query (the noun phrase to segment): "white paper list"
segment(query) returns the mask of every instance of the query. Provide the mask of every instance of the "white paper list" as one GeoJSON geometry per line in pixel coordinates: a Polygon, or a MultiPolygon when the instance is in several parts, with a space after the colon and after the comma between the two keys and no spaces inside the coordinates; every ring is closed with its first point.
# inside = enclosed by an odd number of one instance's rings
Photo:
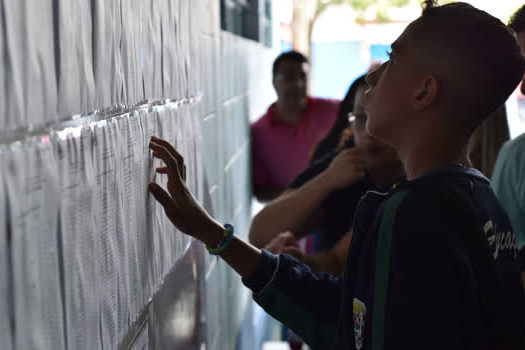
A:
{"type": "Polygon", "coordinates": [[[8,193],[8,201],[12,234],[12,255],[14,290],[14,314],[16,327],[15,342],[15,349],[64,349],[63,308],[61,296],[60,274],[58,250],[58,212],[59,204],[57,180],[58,176],[52,146],[47,140],[33,144],[30,139],[25,144],[13,146],[6,156],[7,169],[6,178],[8,193]]]}
{"type": "Polygon", "coordinates": [[[143,170],[143,155],[144,141],[138,113],[135,113],[119,121],[121,140],[119,163],[121,182],[121,195],[124,215],[123,226],[123,233],[127,238],[128,242],[127,259],[127,272],[129,284],[131,318],[135,319],[142,306],[146,303],[148,295],[143,291],[143,284],[148,277],[146,254],[146,207],[147,197],[146,174],[143,170]]]}
{"type": "Polygon", "coordinates": [[[69,349],[95,349],[99,347],[100,341],[98,279],[97,260],[98,244],[95,232],[95,219],[94,206],[98,205],[96,199],[97,192],[91,155],[92,141],[91,130],[87,128],[77,129],[75,133],[67,135],[57,143],[57,168],[59,172],[60,186],[60,224],[62,241],[64,280],[64,288],[67,330],[67,343],[69,349]]]}
{"type": "Polygon", "coordinates": [[[8,241],[8,224],[6,214],[7,207],[6,206],[7,199],[5,194],[4,169],[5,164],[4,155],[0,149],[0,338],[3,349],[10,350],[12,349],[12,345],[11,322],[12,312],[11,308],[12,304],[12,293],[11,289],[9,251],[10,245],[8,241]]]}
{"type": "Polygon", "coordinates": [[[99,291],[101,318],[101,340],[104,348],[115,349],[118,343],[119,319],[118,315],[119,279],[118,240],[121,236],[121,231],[117,225],[118,202],[116,156],[117,152],[116,148],[114,127],[110,127],[111,123],[102,123],[94,128],[93,139],[93,158],[96,182],[98,192],[97,197],[98,206],[95,212],[96,224],[96,234],[99,240],[98,258],[99,268],[99,291]]]}

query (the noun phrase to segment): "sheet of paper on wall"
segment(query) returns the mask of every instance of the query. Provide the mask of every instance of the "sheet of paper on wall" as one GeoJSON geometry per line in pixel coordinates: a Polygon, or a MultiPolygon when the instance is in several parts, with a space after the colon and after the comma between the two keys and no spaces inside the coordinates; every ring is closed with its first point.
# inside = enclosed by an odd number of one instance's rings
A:
{"type": "MultiPolygon", "coordinates": [[[[6,130],[7,126],[7,120],[6,97],[5,85],[6,73],[6,69],[0,69],[0,81],[5,83],[0,84],[0,130],[6,130]]],[[[5,58],[5,31],[2,29],[0,32],[0,67],[6,67],[5,58]]],[[[3,16],[0,16],[0,28],[5,28],[3,16]]]]}
{"type": "MultiPolygon", "coordinates": [[[[163,263],[165,255],[163,251],[166,247],[163,246],[163,232],[165,232],[165,214],[161,206],[156,202],[152,196],[149,196],[147,211],[148,213],[148,232],[147,236],[148,254],[148,259],[150,266],[150,272],[149,287],[150,293],[155,292],[162,279],[163,263]]],[[[151,137],[154,135],[163,138],[164,132],[161,127],[160,118],[161,112],[154,112],[141,119],[146,126],[146,145],[148,145],[151,137]]],[[[150,149],[145,149],[145,159],[149,159],[148,166],[148,182],[154,181],[165,188],[166,185],[166,176],[155,173],[155,169],[163,164],[160,160],[152,157],[150,149]]]]}
{"type": "Polygon", "coordinates": [[[146,304],[148,295],[142,290],[148,277],[148,271],[146,257],[146,237],[147,233],[146,218],[146,206],[148,193],[147,188],[147,173],[143,165],[143,156],[144,140],[138,111],[119,122],[120,134],[122,138],[120,142],[122,146],[120,150],[120,169],[123,210],[124,214],[123,231],[128,239],[128,270],[130,289],[130,311],[132,319],[136,317],[141,309],[146,304]]]}
{"type": "Polygon", "coordinates": [[[119,253],[117,239],[123,235],[117,224],[118,203],[117,178],[117,165],[116,161],[117,149],[114,128],[110,126],[111,122],[100,122],[93,130],[93,159],[97,190],[98,208],[95,215],[96,231],[99,242],[98,256],[99,266],[98,270],[99,274],[99,295],[101,315],[101,341],[104,348],[116,348],[118,343],[119,320],[118,315],[118,302],[119,266],[122,262],[118,260],[119,253]]]}
{"type": "Polygon", "coordinates": [[[143,62],[142,66],[144,82],[145,99],[162,99],[161,50],[161,18],[154,10],[158,0],[143,0],[142,15],[144,30],[141,31],[142,53],[143,62]]]}
{"type": "Polygon", "coordinates": [[[87,113],[94,110],[94,80],[92,62],[92,35],[91,2],[87,0],[72,1],[68,0],[58,0],[58,16],[59,58],[58,94],[59,106],[58,110],[61,116],[69,116],[81,113],[87,113]]]}
{"type": "MultiPolygon", "coordinates": [[[[173,226],[169,221],[165,215],[162,215],[162,206],[157,204],[156,209],[156,215],[158,215],[158,235],[159,241],[158,245],[159,249],[158,262],[159,274],[163,276],[165,274],[170,270],[174,259],[174,255],[178,253],[174,248],[174,243],[178,240],[173,233],[173,226]]],[[[170,110],[165,109],[158,112],[158,117],[157,119],[158,127],[161,132],[159,137],[163,138],[173,144],[173,124],[172,115],[170,110]]],[[[167,175],[157,174],[155,181],[165,188],[166,188],[167,175]]],[[[161,163],[159,160],[158,162],[159,166],[161,163]]]]}
{"type": "MultiPolygon", "coordinates": [[[[184,97],[188,98],[194,96],[194,81],[199,77],[193,76],[193,72],[196,72],[192,65],[191,59],[193,58],[192,53],[193,48],[191,28],[192,30],[190,1],[179,1],[179,17],[183,22],[181,26],[183,28],[182,33],[182,42],[183,46],[180,51],[184,54],[181,64],[181,79],[184,85],[182,84],[184,97]],[[192,75],[190,77],[190,71],[192,75]]],[[[195,32],[200,34],[200,30],[195,30],[195,32]]]]}
{"type": "MultiPolygon", "coordinates": [[[[117,249],[119,258],[123,263],[119,265],[119,279],[122,280],[119,290],[120,295],[119,302],[122,308],[121,313],[125,318],[120,321],[127,321],[131,319],[135,319],[142,304],[141,273],[140,257],[144,257],[142,241],[138,241],[144,235],[145,227],[145,212],[141,210],[141,197],[145,197],[145,187],[142,183],[144,175],[140,170],[141,164],[140,160],[143,146],[142,133],[138,120],[134,116],[134,112],[126,115],[113,125],[118,129],[116,133],[118,137],[117,142],[119,146],[117,159],[119,191],[119,200],[121,204],[118,217],[120,217],[122,234],[118,241],[117,249]]],[[[124,327],[123,332],[128,328],[124,327]]]]}
{"type": "Polygon", "coordinates": [[[18,3],[25,8],[25,14],[24,18],[27,36],[25,42],[27,46],[23,56],[27,63],[25,68],[27,113],[30,119],[28,124],[32,127],[40,127],[47,123],[56,121],[58,119],[57,112],[57,91],[54,42],[53,11],[53,0],[40,0],[36,1],[28,0],[19,0],[18,3]]]}
{"type": "MultiPolygon", "coordinates": [[[[153,264],[152,263],[153,249],[152,244],[153,232],[151,228],[153,224],[153,213],[155,202],[149,194],[144,204],[146,214],[145,218],[146,224],[146,233],[143,238],[143,244],[145,245],[144,254],[145,254],[143,263],[141,263],[141,268],[145,270],[140,272],[143,277],[142,284],[143,293],[146,299],[152,295],[154,282],[153,264]]],[[[147,184],[151,182],[155,179],[155,168],[154,161],[149,148],[149,143],[152,136],[157,135],[156,121],[157,113],[149,113],[146,111],[141,111],[136,114],[142,131],[143,148],[140,159],[139,158],[141,170],[147,184]]]]}
{"type": "Polygon", "coordinates": [[[144,100],[142,80],[141,51],[140,33],[142,22],[141,2],[138,0],[123,0],[121,4],[122,31],[121,44],[121,54],[123,62],[124,74],[125,81],[124,88],[125,96],[124,100],[127,105],[134,105],[144,100]]]}
{"type": "Polygon", "coordinates": [[[100,346],[100,323],[97,271],[97,258],[98,244],[95,232],[95,213],[94,206],[98,205],[96,198],[96,187],[91,154],[91,130],[87,128],[76,128],[74,132],[66,135],[57,142],[57,168],[59,172],[61,201],[60,208],[60,224],[62,235],[65,307],[66,311],[67,339],[67,345],[69,349],[94,349],[100,346]]]}
{"type": "Polygon", "coordinates": [[[9,255],[10,245],[8,241],[8,235],[7,208],[7,200],[5,192],[4,171],[5,171],[4,166],[5,165],[4,156],[0,148],[0,337],[2,344],[2,348],[8,350],[12,349],[11,319],[12,315],[12,295],[10,277],[10,266],[9,255]]]}
{"type": "Polygon", "coordinates": [[[6,85],[10,88],[5,90],[6,96],[6,101],[5,128],[11,130],[28,125],[28,115],[26,112],[26,106],[25,93],[26,89],[24,76],[25,72],[24,61],[24,44],[25,39],[24,32],[24,25],[25,21],[23,19],[24,13],[21,1],[15,0],[4,0],[3,5],[5,25],[5,56],[6,60],[10,65],[10,69],[5,71],[6,85]]]}
{"type": "Polygon", "coordinates": [[[106,144],[112,144],[114,148],[115,160],[115,171],[113,177],[114,184],[111,191],[115,191],[113,204],[115,210],[116,238],[118,277],[118,301],[117,308],[118,326],[117,339],[121,340],[125,335],[129,327],[131,318],[130,313],[130,293],[131,287],[129,281],[130,274],[129,273],[129,236],[128,232],[124,232],[124,222],[127,218],[123,208],[123,193],[132,189],[125,189],[122,184],[122,167],[123,161],[122,156],[123,138],[120,129],[119,124],[130,117],[128,113],[120,118],[112,120],[106,127],[107,131],[105,135],[107,140],[106,144]]]}
{"type": "Polygon", "coordinates": [[[48,140],[42,139],[37,142],[30,140],[20,145],[13,145],[6,155],[7,171],[5,175],[8,190],[9,220],[11,224],[12,264],[14,287],[14,313],[16,328],[15,339],[15,349],[65,349],[63,307],[61,297],[58,238],[58,214],[59,204],[57,180],[58,176],[52,145],[48,140]]]}
{"type": "Polygon", "coordinates": [[[95,107],[98,109],[110,106],[115,105],[121,102],[120,96],[122,88],[122,71],[120,55],[118,52],[120,33],[120,26],[115,24],[119,22],[120,14],[120,10],[117,6],[117,2],[100,0],[93,0],[93,54],[95,85],[95,107]]]}
{"type": "Polygon", "coordinates": [[[160,12],[163,41],[162,50],[163,72],[163,94],[165,99],[176,99],[180,98],[180,94],[177,93],[177,84],[180,77],[177,73],[178,59],[177,44],[178,46],[178,37],[175,31],[176,26],[174,21],[173,6],[171,1],[162,0],[159,3],[163,8],[162,12],[160,12]]]}

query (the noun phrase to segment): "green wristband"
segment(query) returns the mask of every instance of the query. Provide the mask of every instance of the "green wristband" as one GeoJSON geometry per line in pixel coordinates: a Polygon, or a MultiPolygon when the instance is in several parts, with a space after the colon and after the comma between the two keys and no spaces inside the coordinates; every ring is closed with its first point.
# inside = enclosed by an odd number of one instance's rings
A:
{"type": "Polygon", "coordinates": [[[233,238],[234,232],[234,228],[233,226],[229,224],[225,224],[224,226],[225,230],[224,231],[223,236],[217,245],[218,246],[212,247],[206,246],[206,248],[210,254],[214,255],[218,255],[228,247],[233,238]]]}

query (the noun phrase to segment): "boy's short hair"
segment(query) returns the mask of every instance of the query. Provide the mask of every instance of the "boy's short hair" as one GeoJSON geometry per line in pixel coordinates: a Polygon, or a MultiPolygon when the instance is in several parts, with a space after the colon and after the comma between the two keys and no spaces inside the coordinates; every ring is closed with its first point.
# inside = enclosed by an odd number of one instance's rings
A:
{"type": "Polygon", "coordinates": [[[508,26],[517,33],[519,33],[525,30],[525,5],[524,5],[518,9],[512,16],[509,22],[508,26]]]}
{"type": "Polygon", "coordinates": [[[281,54],[276,58],[273,64],[272,73],[275,78],[276,73],[277,74],[280,64],[285,61],[290,61],[302,64],[303,63],[308,63],[308,59],[302,54],[300,52],[294,51],[289,51],[281,54]]]}
{"type": "Polygon", "coordinates": [[[498,19],[468,4],[460,2],[437,6],[435,1],[425,0],[422,16],[414,22],[415,27],[411,34],[414,43],[423,58],[422,63],[435,73],[442,84],[444,97],[452,110],[466,117],[461,119],[462,130],[471,132],[491,113],[504,103],[522,79],[525,68],[525,62],[513,32],[498,19]]]}

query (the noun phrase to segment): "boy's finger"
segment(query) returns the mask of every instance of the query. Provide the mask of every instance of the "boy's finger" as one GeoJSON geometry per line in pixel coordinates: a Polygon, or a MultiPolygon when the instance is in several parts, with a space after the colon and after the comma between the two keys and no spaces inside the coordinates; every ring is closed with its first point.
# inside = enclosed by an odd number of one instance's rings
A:
{"type": "Polygon", "coordinates": [[[168,208],[172,208],[173,204],[173,202],[171,196],[162,188],[157,184],[155,183],[150,183],[148,186],[149,191],[153,194],[154,197],[164,208],[166,211],[168,208]]]}
{"type": "Polygon", "coordinates": [[[177,151],[168,141],[159,138],[154,136],[152,136],[151,140],[155,143],[160,145],[164,147],[169,153],[171,155],[176,158],[176,159],[179,163],[183,163],[184,161],[183,157],[177,151]]]}
{"type": "Polygon", "coordinates": [[[153,138],[150,144],[150,148],[154,151],[153,155],[157,157],[162,159],[162,153],[168,153],[169,157],[176,160],[178,172],[184,182],[186,178],[185,175],[185,170],[184,159],[167,141],[162,140],[158,144],[153,138]],[[163,151],[158,151],[159,148],[163,151]]]}
{"type": "Polygon", "coordinates": [[[168,150],[164,147],[161,145],[157,144],[153,142],[150,142],[150,147],[154,152],[154,154],[164,162],[170,170],[175,172],[176,170],[178,176],[180,177],[179,165],[177,160],[169,154],[168,150]]]}
{"type": "Polygon", "coordinates": [[[166,167],[158,167],[160,168],[156,168],[156,172],[162,174],[167,174],[169,169],[166,167]]]}

